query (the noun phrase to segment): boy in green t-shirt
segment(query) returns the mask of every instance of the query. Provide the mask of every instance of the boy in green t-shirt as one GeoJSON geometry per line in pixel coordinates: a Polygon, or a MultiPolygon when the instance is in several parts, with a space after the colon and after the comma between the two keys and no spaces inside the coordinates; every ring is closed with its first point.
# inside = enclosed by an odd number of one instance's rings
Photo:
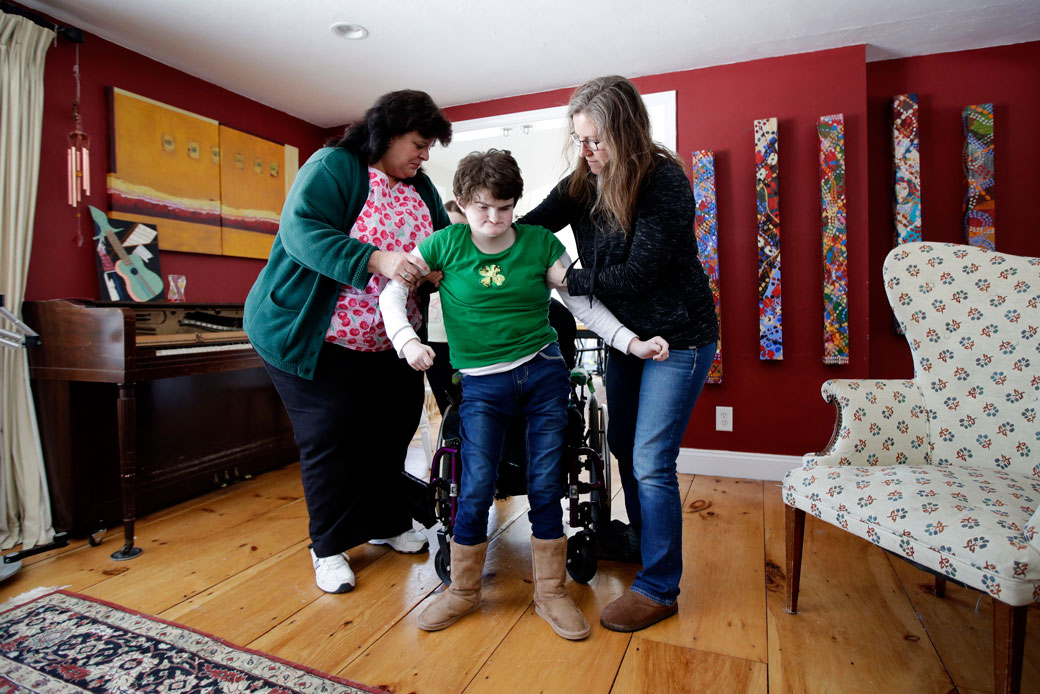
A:
{"type": "MultiPolygon", "coordinates": [[[[451,585],[425,608],[418,618],[420,628],[430,631],[443,629],[479,607],[489,508],[493,500],[506,425],[516,415],[524,415],[527,425],[529,518],[531,522],[536,611],[562,638],[583,639],[591,632],[587,621],[565,588],[566,538],[563,531],[561,471],[570,377],[548,317],[550,297],[547,278],[561,279],[566,269],[563,244],[545,227],[512,224],[514,205],[522,193],[523,183],[519,167],[509,152],[493,150],[468,155],[459,163],[452,189],[468,223],[452,225],[426,238],[414,250],[432,270],[444,272],[439,288],[452,365],[462,371],[461,438],[462,477],[451,549],[451,585]]],[[[574,300],[562,289],[559,294],[572,313],[615,348],[642,358],[667,359],[668,343],[659,336],[645,342],[625,327],[598,301],[574,300]]],[[[380,295],[380,308],[387,332],[399,354],[416,370],[426,370],[433,364],[434,350],[419,340],[404,311],[408,288],[394,281],[380,295]]]]}

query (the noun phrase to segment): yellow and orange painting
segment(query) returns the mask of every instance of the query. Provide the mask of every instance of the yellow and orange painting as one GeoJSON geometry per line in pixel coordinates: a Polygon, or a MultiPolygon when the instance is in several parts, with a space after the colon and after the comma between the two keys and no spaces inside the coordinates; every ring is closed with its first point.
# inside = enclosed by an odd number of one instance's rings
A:
{"type": "Polygon", "coordinates": [[[215,121],[117,88],[111,88],[112,170],[107,177],[112,217],[149,224],[158,228],[160,250],[259,258],[267,258],[273,240],[284,199],[298,168],[298,150],[229,128],[215,121]]]}

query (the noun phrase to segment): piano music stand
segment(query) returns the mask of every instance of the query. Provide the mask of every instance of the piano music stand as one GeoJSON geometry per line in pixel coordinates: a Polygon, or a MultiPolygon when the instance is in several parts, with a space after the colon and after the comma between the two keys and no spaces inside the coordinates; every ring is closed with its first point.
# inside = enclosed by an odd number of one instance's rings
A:
{"type": "MultiPolygon", "coordinates": [[[[0,294],[0,320],[7,320],[16,330],[12,331],[0,328],[0,346],[15,349],[32,347],[38,345],[40,341],[38,334],[4,307],[4,295],[0,294]]],[[[15,574],[22,567],[21,558],[63,547],[69,544],[67,533],[63,532],[56,532],[51,543],[3,555],[3,560],[0,564],[0,582],[15,574]]]]}

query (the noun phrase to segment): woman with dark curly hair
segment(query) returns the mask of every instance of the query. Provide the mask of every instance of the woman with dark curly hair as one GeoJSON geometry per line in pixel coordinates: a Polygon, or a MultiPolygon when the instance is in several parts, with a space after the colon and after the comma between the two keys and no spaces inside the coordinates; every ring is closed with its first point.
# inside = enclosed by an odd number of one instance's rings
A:
{"type": "Polygon", "coordinates": [[[450,122],[426,93],[407,89],[383,95],[342,137],[314,153],[301,168],[286,198],[269,259],[249,293],[245,305],[245,330],[267,369],[289,415],[300,452],[301,475],[308,510],[312,560],[319,589],[332,593],[350,592],[356,583],[345,550],[366,541],[389,546],[399,552],[416,553],[428,549],[426,537],[415,530],[404,504],[401,483],[407,447],[417,427],[424,398],[423,376],[398,359],[384,328],[378,304],[379,293],[391,279],[409,287],[408,316],[415,329],[421,329],[420,296],[415,290],[430,270],[411,250],[435,230],[450,225],[441,199],[421,167],[435,142],[450,143],[452,130],[450,122]]]}

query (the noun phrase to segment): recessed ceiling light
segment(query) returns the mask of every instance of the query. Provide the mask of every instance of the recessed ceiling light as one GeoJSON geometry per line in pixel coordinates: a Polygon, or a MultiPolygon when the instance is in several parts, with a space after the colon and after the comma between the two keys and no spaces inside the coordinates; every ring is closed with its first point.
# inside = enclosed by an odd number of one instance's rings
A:
{"type": "Polygon", "coordinates": [[[338,22],[330,25],[330,30],[333,34],[345,39],[356,40],[365,39],[368,35],[368,30],[364,27],[358,24],[343,22],[338,22]]]}

